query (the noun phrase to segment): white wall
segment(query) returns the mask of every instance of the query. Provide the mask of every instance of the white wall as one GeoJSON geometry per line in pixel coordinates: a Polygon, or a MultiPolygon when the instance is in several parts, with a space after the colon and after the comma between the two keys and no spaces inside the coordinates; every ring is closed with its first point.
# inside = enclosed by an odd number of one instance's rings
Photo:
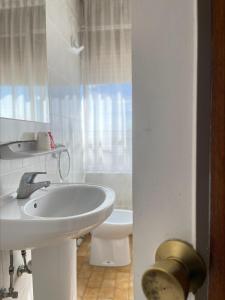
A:
{"type": "Polygon", "coordinates": [[[132,209],[132,174],[120,174],[98,173],[87,173],[85,176],[85,182],[94,184],[98,184],[103,186],[107,186],[111,188],[115,191],[116,195],[115,208],[124,209],[132,209]]]}
{"type": "Polygon", "coordinates": [[[196,41],[197,32],[196,19],[196,0],[156,0],[133,0],[133,150],[133,195],[134,217],[134,248],[135,284],[135,299],[145,300],[141,287],[141,278],[144,272],[154,261],[155,251],[162,241],[173,238],[179,238],[195,244],[195,215],[196,131],[196,41]]]}
{"type": "MultiPolygon", "coordinates": [[[[70,152],[71,156],[71,171],[68,180],[71,182],[83,181],[83,153],[82,142],[81,119],[80,75],[80,56],[71,52],[71,35],[79,44],[79,39],[78,35],[79,29],[79,0],[46,0],[47,32],[47,46],[48,68],[50,107],[51,128],[55,138],[60,143],[66,145],[70,152]]],[[[54,180],[58,180],[58,177],[54,178],[54,174],[52,174],[54,180]]]]}
{"type": "MultiPolygon", "coordinates": [[[[0,160],[0,202],[1,200],[1,196],[13,192],[18,188],[19,182],[21,177],[24,172],[35,171],[45,171],[45,157],[38,157],[36,158],[31,158],[27,159],[15,160],[10,161],[0,160]]],[[[50,124],[39,123],[35,122],[31,122],[9,119],[0,118],[0,142],[6,142],[15,140],[19,140],[24,132],[36,132],[41,131],[48,130],[50,124]]],[[[9,253],[4,251],[0,251],[0,288],[9,288],[9,277],[8,273],[9,261],[9,253]]],[[[22,277],[18,280],[17,284],[19,287],[20,296],[19,300],[27,300],[24,295],[27,295],[25,287],[29,286],[30,287],[29,283],[31,283],[30,279],[27,275],[27,277],[22,277]]],[[[15,264],[15,271],[22,262],[21,256],[19,251],[14,252],[15,264]]],[[[1,228],[0,233],[1,235],[1,228]]]]}
{"type": "MultiPolygon", "coordinates": [[[[70,36],[72,31],[75,36],[78,31],[78,0],[46,0],[47,30],[48,57],[49,77],[49,91],[51,110],[51,124],[37,123],[0,118],[0,141],[5,142],[19,139],[23,132],[32,131],[36,132],[51,129],[55,137],[56,142],[66,144],[69,148],[73,156],[72,174],[70,180],[76,181],[82,179],[82,161],[81,136],[78,124],[80,124],[80,107],[79,88],[80,82],[79,78],[80,68],[80,64],[79,57],[70,54],[69,49],[70,36]],[[74,134],[72,141],[71,134],[74,134]]],[[[56,160],[51,158],[51,156],[28,159],[11,161],[6,161],[0,160],[0,197],[5,194],[13,192],[17,189],[22,174],[27,171],[48,171],[47,177],[52,181],[59,181],[59,177],[57,171],[57,165],[56,160]]],[[[32,300],[31,281],[31,275],[24,275],[16,281],[16,288],[19,292],[19,300],[32,300]]],[[[4,287],[8,289],[9,283],[8,269],[9,261],[9,257],[7,252],[0,252],[0,288],[4,287]]],[[[22,263],[20,253],[15,253],[15,271],[18,265],[22,263]]]]}

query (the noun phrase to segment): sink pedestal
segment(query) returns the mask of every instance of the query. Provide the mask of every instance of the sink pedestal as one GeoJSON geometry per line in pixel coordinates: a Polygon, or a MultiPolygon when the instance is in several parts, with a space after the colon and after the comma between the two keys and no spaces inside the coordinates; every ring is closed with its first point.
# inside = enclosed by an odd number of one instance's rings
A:
{"type": "Polygon", "coordinates": [[[58,244],[53,246],[49,246],[44,248],[39,248],[32,250],[32,262],[33,284],[33,288],[34,300],[77,300],[76,275],[76,239],[68,239],[58,244]]]}

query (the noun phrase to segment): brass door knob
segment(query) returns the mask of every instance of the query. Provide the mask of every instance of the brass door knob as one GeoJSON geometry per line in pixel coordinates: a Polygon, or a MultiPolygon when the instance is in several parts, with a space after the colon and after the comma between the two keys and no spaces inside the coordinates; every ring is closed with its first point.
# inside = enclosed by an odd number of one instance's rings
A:
{"type": "Polygon", "coordinates": [[[206,267],[204,262],[200,256],[190,244],[179,240],[170,240],[161,244],[157,250],[156,255],[156,264],[143,274],[142,283],[143,290],[148,300],[185,300],[190,292],[195,294],[204,282],[206,275],[206,267]]]}

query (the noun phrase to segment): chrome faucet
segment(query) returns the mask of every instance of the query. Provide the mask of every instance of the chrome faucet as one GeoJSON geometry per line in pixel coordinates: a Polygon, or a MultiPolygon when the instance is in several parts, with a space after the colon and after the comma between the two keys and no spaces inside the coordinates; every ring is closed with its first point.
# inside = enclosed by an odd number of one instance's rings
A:
{"type": "Polygon", "coordinates": [[[35,177],[39,174],[46,174],[46,172],[27,172],[29,173],[24,173],[20,181],[19,187],[17,191],[17,199],[23,199],[27,198],[33,193],[39,189],[44,188],[42,187],[47,187],[50,185],[50,181],[37,182],[36,184],[34,181],[35,177]]]}

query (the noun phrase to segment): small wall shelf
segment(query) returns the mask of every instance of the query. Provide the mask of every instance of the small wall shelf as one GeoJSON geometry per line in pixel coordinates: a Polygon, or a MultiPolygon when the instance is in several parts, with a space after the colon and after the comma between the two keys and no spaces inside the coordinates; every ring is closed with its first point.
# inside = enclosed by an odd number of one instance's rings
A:
{"type": "Polygon", "coordinates": [[[33,140],[29,141],[15,141],[3,144],[0,144],[0,159],[6,160],[10,160],[28,158],[45,155],[59,153],[57,152],[62,152],[66,150],[66,148],[63,144],[55,148],[57,149],[51,150],[39,150],[37,147],[37,142],[36,140],[33,140]]]}

